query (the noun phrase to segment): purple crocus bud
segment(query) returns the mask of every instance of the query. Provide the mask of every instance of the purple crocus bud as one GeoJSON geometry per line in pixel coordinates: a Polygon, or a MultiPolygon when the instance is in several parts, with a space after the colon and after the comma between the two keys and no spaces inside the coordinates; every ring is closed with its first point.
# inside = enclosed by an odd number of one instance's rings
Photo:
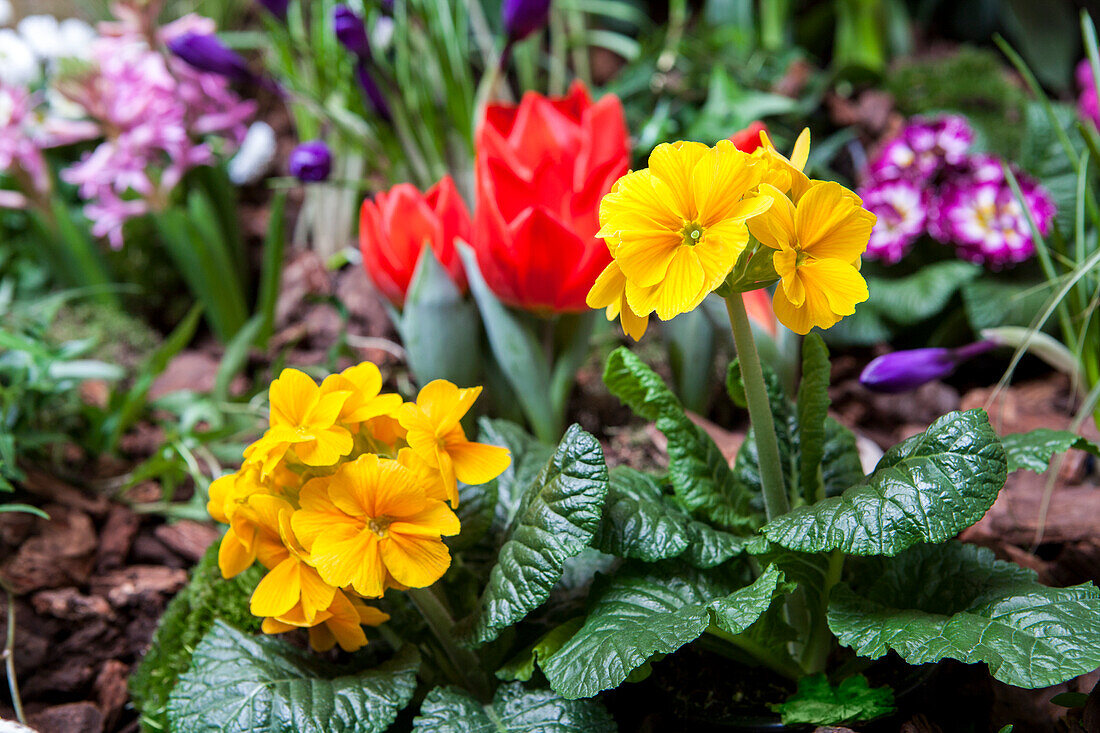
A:
{"type": "Polygon", "coordinates": [[[333,20],[335,33],[339,42],[346,48],[361,59],[366,59],[370,57],[370,46],[367,31],[363,20],[349,6],[341,4],[334,7],[333,12],[333,20]]]}
{"type": "Polygon", "coordinates": [[[318,182],[326,180],[330,174],[332,166],[332,155],[327,145],[322,140],[314,140],[299,144],[290,154],[288,164],[290,174],[303,182],[318,182]]]}
{"type": "Polygon", "coordinates": [[[259,4],[263,6],[269,13],[282,22],[285,22],[287,18],[289,0],[258,0],[259,4]]]}
{"type": "Polygon", "coordinates": [[[912,390],[928,382],[950,376],[961,363],[998,346],[992,341],[980,341],[956,349],[938,348],[926,348],[893,352],[876,358],[865,367],[859,378],[860,383],[869,390],[882,393],[898,393],[912,390]]]}
{"type": "Polygon", "coordinates": [[[244,58],[224,45],[215,35],[191,32],[187,32],[169,40],[167,44],[170,50],[178,57],[197,70],[217,74],[232,80],[242,82],[254,81],[255,77],[249,69],[244,58]]]}
{"type": "Polygon", "coordinates": [[[551,0],[504,0],[501,7],[501,14],[503,26],[507,35],[509,43],[513,43],[522,39],[547,25],[549,18],[551,0]]]}
{"type": "Polygon", "coordinates": [[[392,116],[389,105],[380,88],[370,73],[365,61],[360,59],[356,69],[357,78],[371,106],[377,114],[387,122],[392,122],[392,116]]]}

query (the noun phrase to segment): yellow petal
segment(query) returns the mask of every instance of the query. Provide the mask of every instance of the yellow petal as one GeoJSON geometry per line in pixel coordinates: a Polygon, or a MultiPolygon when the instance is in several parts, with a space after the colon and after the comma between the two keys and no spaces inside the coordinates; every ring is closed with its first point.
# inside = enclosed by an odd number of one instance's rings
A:
{"type": "Polygon", "coordinates": [[[798,202],[795,218],[795,228],[801,249],[819,259],[832,258],[850,262],[861,255],[866,249],[875,219],[874,215],[860,207],[854,200],[845,194],[846,189],[832,182],[814,184],[798,202]]]}
{"type": "Polygon", "coordinates": [[[657,295],[656,314],[663,320],[670,320],[677,315],[692,309],[701,299],[700,293],[704,283],[704,271],[692,246],[681,246],[670,264],[665,279],[660,285],[657,295]]]}
{"type": "Polygon", "coordinates": [[[293,630],[298,627],[278,620],[274,618],[265,618],[261,625],[262,632],[266,634],[278,634],[293,630]]]}
{"type": "Polygon", "coordinates": [[[460,522],[456,514],[441,501],[435,501],[415,514],[399,517],[389,526],[389,532],[412,537],[433,538],[437,539],[441,536],[452,536],[460,533],[460,522]]]}
{"type": "Polygon", "coordinates": [[[682,237],[678,231],[663,229],[631,231],[628,236],[624,235],[616,252],[616,259],[625,277],[629,280],[643,286],[653,285],[665,278],[666,273],[682,242],[682,237]]]}
{"type": "Polygon", "coordinates": [[[270,408],[271,408],[270,423],[272,427],[279,425],[294,426],[302,424],[302,420],[314,406],[319,396],[320,391],[315,382],[305,373],[293,368],[288,368],[283,370],[278,378],[271,383],[269,390],[270,408]]]}
{"type": "Polygon", "coordinates": [[[624,294],[621,299],[619,311],[620,323],[625,334],[638,341],[644,336],[648,325],[648,316],[640,316],[634,313],[627,302],[624,294]]]}
{"type": "Polygon", "coordinates": [[[748,230],[762,243],[774,249],[793,246],[795,239],[794,217],[796,212],[794,206],[788,197],[769,184],[762,184],[759,188],[761,195],[772,198],[773,202],[767,210],[747,221],[748,230]]]}
{"type": "Polygon", "coordinates": [[[703,288],[709,293],[725,279],[747,245],[749,233],[744,224],[731,220],[727,220],[707,229],[702,241],[694,247],[694,251],[703,270],[704,276],[703,288]]]}
{"type": "Polygon", "coordinates": [[[224,535],[219,546],[218,564],[224,578],[232,578],[250,567],[255,562],[255,551],[241,543],[235,532],[231,528],[224,535]]]}
{"type": "Polygon", "coordinates": [[[346,525],[342,525],[324,532],[315,539],[311,553],[312,561],[326,583],[339,587],[352,585],[359,594],[369,597],[379,597],[383,594],[384,570],[378,551],[379,538],[369,528],[357,531],[346,525]]]}
{"type": "Polygon", "coordinates": [[[381,556],[387,569],[399,583],[412,588],[426,587],[437,581],[446,572],[452,559],[446,546],[440,539],[411,537],[391,532],[379,545],[381,556]]]}
{"type": "Polygon", "coordinates": [[[507,469],[511,462],[510,452],[506,448],[478,443],[465,441],[447,445],[447,451],[451,457],[457,479],[468,485],[478,485],[486,483],[497,477],[507,469]]]}
{"type": "Polygon", "coordinates": [[[314,429],[312,433],[314,440],[294,445],[294,452],[302,462],[310,466],[329,466],[335,464],[340,458],[349,454],[353,447],[354,441],[349,431],[339,426],[320,429],[314,429]]]}
{"type": "Polygon", "coordinates": [[[663,182],[672,193],[671,205],[682,219],[694,219],[697,213],[695,206],[696,202],[691,191],[693,173],[700,159],[709,154],[710,149],[702,143],[680,141],[682,142],[659,144],[650,154],[648,163],[651,173],[663,182]]]}
{"type": "Polygon", "coordinates": [[[301,598],[301,584],[298,560],[289,557],[271,569],[261,580],[252,595],[250,603],[250,611],[257,616],[279,616],[289,611],[301,598]]]}
{"type": "Polygon", "coordinates": [[[605,308],[618,303],[625,288],[626,281],[617,263],[613,261],[605,268],[597,278],[586,297],[586,303],[591,309],[605,308]]]}
{"type": "Polygon", "coordinates": [[[846,316],[854,313],[856,304],[868,299],[868,291],[866,282],[856,269],[849,264],[840,260],[830,259],[821,260],[810,258],[798,268],[808,291],[812,289],[822,292],[832,314],[839,316],[846,316]]]}
{"type": "Polygon", "coordinates": [[[801,132],[795,142],[790,159],[791,164],[799,171],[803,171],[808,160],[810,144],[810,131],[807,126],[801,132]]]}
{"type": "Polygon", "coordinates": [[[704,227],[716,224],[726,219],[735,217],[740,201],[760,183],[760,170],[749,164],[752,159],[727,140],[725,145],[720,143],[698,161],[692,175],[692,191],[698,211],[698,220],[704,227]]]}

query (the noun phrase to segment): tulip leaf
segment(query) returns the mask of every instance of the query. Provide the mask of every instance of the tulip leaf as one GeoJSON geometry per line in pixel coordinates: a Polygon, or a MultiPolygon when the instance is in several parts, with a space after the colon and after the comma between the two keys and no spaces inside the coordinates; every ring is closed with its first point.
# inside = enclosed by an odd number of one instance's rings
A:
{"type": "Polygon", "coordinates": [[[797,692],[783,703],[771,707],[781,714],[783,724],[787,726],[803,725],[834,726],[842,723],[867,721],[890,714],[895,710],[893,689],[886,687],[871,687],[863,675],[859,674],[846,678],[835,686],[830,683],[823,673],[799,679],[797,692]]]}
{"type": "Polygon", "coordinates": [[[687,509],[720,525],[736,531],[747,532],[758,526],[762,516],[751,507],[754,491],[737,481],[724,455],[711,438],[686,415],[679,401],[659,376],[627,348],[618,348],[608,357],[603,378],[609,389],[641,417],[655,421],[657,428],[668,438],[669,476],[675,495],[687,509]]]}
{"type": "Polygon", "coordinates": [[[750,585],[738,588],[730,573],[643,566],[598,579],[592,590],[593,601],[583,627],[555,653],[539,663],[552,688],[567,698],[591,697],[604,690],[615,688],[626,680],[629,675],[655,655],[671,653],[700,637],[712,623],[728,634],[740,634],[752,625],[770,607],[775,596],[789,589],[780,571],[771,566],[750,585]]]}
{"type": "Polygon", "coordinates": [[[802,349],[802,380],[798,389],[797,409],[799,444],[799,470],[802,496],[808,503],[824,498],[824,486],[821,470],[826,438],[826,419],[830,402],[828,391],[830,376],[829,353],[824,341],[818,333],[811,333],[804,338],[802,349]]]}
{"type": "Polygon", "coordinates": [[[471,622],[470,642],[481,644],[494,640],[503,629],[521,620],[531,611],[547,600],[553,587],[562,576],[566,560],[579,554],[588,546],[599,527],[608,485],[608,474],[600,443],[591,435],[574,424],[568,430],[554,454],[523,493],[520,504],[479,603],[479,608],[471,622]]]}
{"type": "Polygon", "coordinates": [[[263,731],[273,733],[358,733],[386,731],[415,692],[419,655],[415,648],[407,645],[391,660],[372,669],[341,668],[274,637],[252,637],[218,621],[194,650],[190,670],[181,676],[169,699],[168,715],[172,730],[227,733],[263,731]]]}
{"type": "Polygon", "coordinates": [[[601,526],[592,544],[601,552],[651,563],[677,557],[696,567],[705,568],[716,566],[741,553],[746,542],[745,538],[722,531],[694,519],[662,491],[661,485],[653,476],[625,467],[618,467],[610,472],[610,483],[601,526]]]}
{"type": "Polygon", "coordinates": [[[491,350],[513,390],[536,435],[548,443],[561,434],[551,399],[551,373],[544,351],[531,322],[521,314],[511,311],[492,294],[481,273],[475,252],[468,245],[460,245],[459,249],[471,290],[481,315],[491,350]]]}
{"type": "Polygon", "coordinates": [[[926,664],[949,658],[968,663],[985,662],[994,678],[1019,687],[1036,688],[1054,685],[1100,667],[1100,591],[1090,583],[1066,588],[1051,588],[1039,584],[1035,572],[995,558],[990,550],[956,542],[935,546],[917,546],[893,558],[867,558],[854,567],[853,578],[864,581],[834,588],[828,611],[828,624],[842,645],[853,648],[858,655],[876,659],[893,649],[909,664],[926,664]]]}
{"type": "Polygon", "coordinates": [[[1004,451],[983,410],[950,413],[937,420],[925,432],[901,442],[887,451],[872,474],[839,495],[808,506],[798,507],[763,526],[762,533],[774,543],[803,552],[824,552],[835,549],[854,555],[894,555],[920,542],[942,542],[978,521],[992,505],[1005,480],[1007,461],[1004,451]]]}
{"type": "Polygon", "coordinates": [[[413,725],[414,730],[435,733],[526,733],[532,731],[542,731],[546,733],[614,733],[618,728],[608,712],[598,702],[587,700],[566,700],[550,690],[527,689],[519,682],[499,686],[490,704],[484,705],[467,692],[457,687],[436,688],[429,692],[413,725]]]}
{"type": "Polygon", "coordinates": [[[445,379],[460,385],[479,383],[481,375],[481,330],[477,307],[460,292],[430,246],[425,245],[422,249],[400,316],[394,319],[405,347],[411,371],[421,385],[436,379],[445,379]]]}
{"type": "Polygon", "coordinates": [[[1053,455],[1073,449],[1085,450],[1095,456],[1100,456],[1100,447],[1088,440],[1072,432],[1045,428],[1040,428],[1029,432],[1009,434],[1002,437],[1001,441],[1008,457],[1008,471],[1028,470],[1040,473],[1047,471],[1053,455]]]}

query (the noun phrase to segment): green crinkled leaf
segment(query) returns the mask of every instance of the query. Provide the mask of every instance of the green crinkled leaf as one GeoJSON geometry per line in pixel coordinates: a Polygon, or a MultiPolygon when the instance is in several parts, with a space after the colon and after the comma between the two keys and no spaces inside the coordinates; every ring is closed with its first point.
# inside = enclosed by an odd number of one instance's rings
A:
{"type": "Polygon", "coordinates": [[[986,662],[994,678],[1019,687],[1035,688],[1053,685],[1100,667],[1100,592],[1091,583],[1067,588],[1049,588],[1038,583],[1035,572],[996,559],[989,549],[953,542],[938,546],[918,546],[892,559],[878,558],[866,560],[856,567],[854,577],[865,582],[836,586],[831,597],[827,622],[841,644],[853,648],[857,654],[874,659],[893,649],[910,664],[923,664],[951,658],[967,663],[986,662]]]}
{"type": "Polygon", "coordinates": [[[554,653],[580,629],[584,621],[584,617],[578,617],[561,624],[545,634],[539,640],[516,655],[497,670],[496,678],[506,681],[530,681],[534,673],[536,662],[547,658],[554,653]]]}
{"type": "Polygon", "coordinates": [[[167,711],[169,695],[180,677],[191,666],[192,652],[218,619],[244,632],[259,632],[261,620],[251,614],[249,607],[250,596],[264,574],[259,564],[229,580],[223,579],[218,564],[218,543],[214,543],[193,570],[189,584],[173,598],[162,616],[149,649],[128,682],[135,705],[141,712],[143,721],[148,728],[163,730],[168,728],[167,711]]]}
{"type": "Polygon", "coordinates": [[[273,637],[250,637],[219,621],[194,650],[191,669],[181,676],[170,697],[168,715],[172,730],[193,732],[214,731],[221,733],[364,733],[385,731],[413,696],[420,656],[414,647],[407,646],[391,660],[372,669],[339,669],[322,659],[273,637]]]}
{"type": "Polygon", "coordinates": [[[504,420],[483,418],[479,422],[479,441],[508,448],[513,458],[509,466],[497,479],[483,487],[488,491],[495,487],[497,494],[494,511],[493,530],[502,532],[510,525],[519,507],[525,492],[554,453],[554,448],[540,442],[517,424],[504,420]]]}
{"type": "Polygon", "coordinates": [[[728,528],[748,532],[758,526],[761,516],[751,508],[752,492],[736,481],[727,461],[712,439],[688,418],[679,402],[658,375],[629,350],[620,347],[609,356],[603,377],[608,388],[642,417],[655,421],[657,428],[668,438],[669,477],[675,494],[687,509],[728,528]]]}
{"type": "Polygon", "coordinates": [[[863,480],[865,476],[855,436],[853,432],[831,417],[826,417],[825,422],[825,439],[821,464],[821,472],[826,496],[837,496],[848,488],[863,480]]]}
{"type": "Polygon", "coordinates": [[[458,482],[459,505],[454,510],[461,523],[461,531],[459,535],[444,539],[452,551],[459,551],[475,546],[485,537],[493,523],[499,495],[499,491],[494,479],[490,484],[473,486],[458,482]]]}
{"type": "Polygon", "coordinates": [[[746,539],[714,528],[693,518],[678,506],[671,497],[663,493],[661,486],[654,477],[629,468],[619,467],[611,471],[609,490],[602,523],[592,545],[603,552],[621,557],[653,562],[679,557],[698,567],[713,567],[740,553],[746,539]]]}
{"type": "Polygon", "coordinates": [[[1084,438],[1072,432],[1045,428],[1041,428],[1024,433],[1016,433],[1003,436],[1001,440],[1008,458],[1008,471],[1028,470],[1040,473],[1047,471],[1053,455],[1076,448],[1087,451],[1093,455],[1100,456],[1100,447],[1084,438]]]}
{"type": "Polygon", "coordinates": [[[775,711],[781,713],[783,725],[797,725],[806,724],[822,726],[834,726],[842,723],[867,721],[892,713],[894,709],[894,691],[888,687],[871,688],[863,675],[848,677],[835,686],[830,683],[823,673],[799,680],[797,692],[783,703],[771,706],[775,711]]]}
{"type": "Polygon", "coordinates": [[[983,410],[953,412],[938,419],[925,432],[899,443],[886,452],[874,473],[841,494],[809,506],[799,507],[767,524],[761,531],[772,542],[802,552],[822,552],[837,549],[852,555],[894,555],[920,542],[942,542],[978,521],[992,505],[1006,478],[1006,455],[983,410]]]}
{"type": "Polygon", "coordinates": [[[578,554],[588,546],[599,527],[608,484],[608,475],[599,441],[575,424],[567,431],[556,451],[532,483],[526,487],[506,540],[500,550],[497,564],[493,567],[473,622],[472,642],[485,643],[496,638],[504,628],[518,622],[547,599],[553,586],[561,578],[565,560],[578,554]]]}
{"type": "Polygon", "coordinates": [[[528,690],[519,682],[498,687],[491,704],[483,705],[465,691],[455,687],[436,688],[429,692],[414,723],[414,730],[434,733],[588,733],[613,733],[617,729],[613,719],[599,703],[589,700],[566,700],[549,690],[528,690]]]}
{"type": "Polygon", "coordinates": [[[728,575],[687,570],[680,572],[663,568],[644,567],[600,579],[593,591],[593,602],[583,627],[553,655],[539,663],[552,688],[567,698],[591,697],[604,690],[615,688],[655,654],[668,654],[697,639],[712,622],[729,634],[739,634],[753,624],[770,606],[775,595],[786,590],[781,572],[771,566],[750,585],[738,588],[728,575]]]}
{"type": "Polygon", "coordinates": [[[827,412],[830,402],[828,391],[830,376],[829,352],[821,336],[812,332],[803,340],[802,367],[802,379],[798,389],[797,409],[799,444],[799,475],[802,495],[808,503],[824,497],[824,486],[820,471],[825,449],[827,412]]]}

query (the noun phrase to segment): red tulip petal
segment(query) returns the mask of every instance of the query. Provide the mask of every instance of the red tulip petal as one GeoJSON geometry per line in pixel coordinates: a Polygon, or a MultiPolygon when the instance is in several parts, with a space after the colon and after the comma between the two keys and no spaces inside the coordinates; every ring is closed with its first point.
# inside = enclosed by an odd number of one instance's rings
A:
{"type": "Polygon", "coordinates": [[[541,207],[527,211],[509,227],[515,251],[519,253],[517,279],[519,287],[517,303],[528,308],[543,308],[558,310],[564,287],[573,274],[574,268],[585,252],[585,246],[570,228],[541,207]]]}
{"type": "Polygon", "coordinates": [[[629,136],[622,105],[617,96],[608,94],[603,97],[585,113],[582,123],[583,144],[574,173],[574,189],[580,191],[583,187],[594,169],[605,167],[610,161],[620,165],[624,174],[629,164],[629,136]]]}

